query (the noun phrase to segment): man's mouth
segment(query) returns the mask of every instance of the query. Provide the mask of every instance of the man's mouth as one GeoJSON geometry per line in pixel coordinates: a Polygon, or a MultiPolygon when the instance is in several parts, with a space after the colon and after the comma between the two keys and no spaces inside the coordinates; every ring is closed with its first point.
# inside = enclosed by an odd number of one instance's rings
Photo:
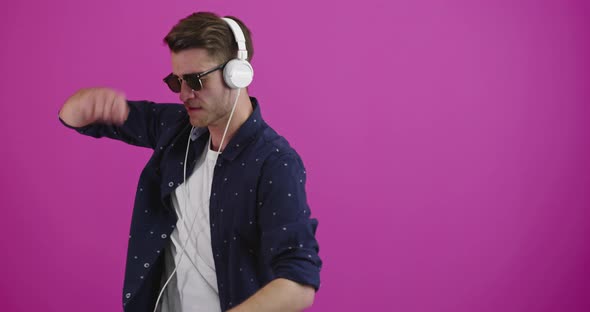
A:
{"type": "Polygon", "coordinates": [[[189,111],[198,111],[202,109],[202,107],[194,106],[185,106],[188,112],[189,111]]]}

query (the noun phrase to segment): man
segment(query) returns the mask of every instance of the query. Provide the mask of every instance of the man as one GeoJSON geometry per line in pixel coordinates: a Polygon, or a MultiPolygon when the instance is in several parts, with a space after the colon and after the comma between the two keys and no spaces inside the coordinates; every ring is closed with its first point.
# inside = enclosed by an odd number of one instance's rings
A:
{"type": "Polygon", "coordinates": [[[60,119],[66,126],[93,137],[109,137],[134,145],[152,148],[154,152],[141,174],[136,195],[131,225],[123,295],[123,303],[125,311],[267,311],[300,311],[310,306],[319,287],[319,273],[321,266],[315,234],[318,222],[311,218],[304,187],[306,176],[301,159],[288,143],[262,120],[258,101],[248,95],[246,87],[252,79],[253,73],[248,61],[252,58],[252,45],[249,30],[237,18],[223,19],[212,13],[194,13],[175,25],[164,40],[171,50],[172,73],[163,80],[171,90],[178,93],[184,105],[151,103],[146,101],[127,101],[122,93],[106,88],[83,89],[77,92],[65,102],[59,114],[60,119]]]}

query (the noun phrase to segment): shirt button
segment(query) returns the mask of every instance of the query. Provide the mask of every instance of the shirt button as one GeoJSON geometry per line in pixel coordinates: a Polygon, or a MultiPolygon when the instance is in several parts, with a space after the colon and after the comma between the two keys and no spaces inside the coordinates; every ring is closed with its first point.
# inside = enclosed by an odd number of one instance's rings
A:
{"type": "Polygon", "coordinates": [[[124,296],[128,299],[131,297],[131,293],[128,293],[124,296]]]}

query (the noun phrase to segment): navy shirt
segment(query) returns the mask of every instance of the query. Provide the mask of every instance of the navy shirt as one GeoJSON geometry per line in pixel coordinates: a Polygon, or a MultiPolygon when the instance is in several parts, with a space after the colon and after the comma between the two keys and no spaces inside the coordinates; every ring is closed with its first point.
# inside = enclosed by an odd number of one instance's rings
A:
{"type": "MultiPolygon", "coordinates": [[[[319,289],[319,274],[322,263],[318,255],[319,247],[315,237],[317,220],[311,219],[305,191],[306,173],[301,159],[287,141],[266,124],[262,118],[257,100],[251,97],[254,111],[239,129],[218,158],[215,168],[210,197],[210,220],[212,249],[215,263],[221,310],[231,309],[245,300],[273,279],[284,278],[319,289]]],[[[96,124],[78,128],[69,127],[84,135],[117,139],[134,145],[152,148],[154,152],[141,174],[136,194],[130,230],[123,296],[124,311],[152,311],[161,287],[161,280],[164,269],[164,249],[169,246],[169,238],[177,220],[170,194],[183,182],[183,171],[187,140],[191,137],[186,172],[193,172],[194,166],[208,141],[209,134],[207,128],[196,128],[193,132],[186,109],[180,104],[157,104],[145,101],[128,101],[130,112],[128,118],[122,126],[96,124]]]]}

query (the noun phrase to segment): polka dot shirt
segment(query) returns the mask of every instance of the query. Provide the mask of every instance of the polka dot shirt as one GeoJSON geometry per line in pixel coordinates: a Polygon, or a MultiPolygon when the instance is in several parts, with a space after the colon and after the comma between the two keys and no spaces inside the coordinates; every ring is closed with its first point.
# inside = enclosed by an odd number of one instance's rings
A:
{"type": "MultiPolygon", "coordinates": [[[[312,218],[305,191],[306,172],[300,157],[284,138],[280,136],[262,120],[259,104],[255,98],[250,98],[255,110],[237,132],[217,160],[210,196],[210,216],[211,240],[217,278],[221,311],[231,309],[245,300],[273,279],[284,278],[319,289],[322,262],[318,255],[319,247],[315,235],[318,222],[312,218]]],[[[208,140],[209,135],[206,127],[192,130],[184,106],[175,104],[157,104],[145,101],[129,101],[130,114],[123,126],[93,125],[74,129],[82,134],[98,138],[107,137],[120,140],[133,145],[152,148],[154,152],[141,174],[136,193],[128,245],[128,252],[123,291],[124,311],[152,311],[161,286],[164,252],[177,219],[171,203],[171,194],[183,181],[183,170],[187,139],[191,139],[186,172],[192,172],[195,163],[208,140]]]]}

